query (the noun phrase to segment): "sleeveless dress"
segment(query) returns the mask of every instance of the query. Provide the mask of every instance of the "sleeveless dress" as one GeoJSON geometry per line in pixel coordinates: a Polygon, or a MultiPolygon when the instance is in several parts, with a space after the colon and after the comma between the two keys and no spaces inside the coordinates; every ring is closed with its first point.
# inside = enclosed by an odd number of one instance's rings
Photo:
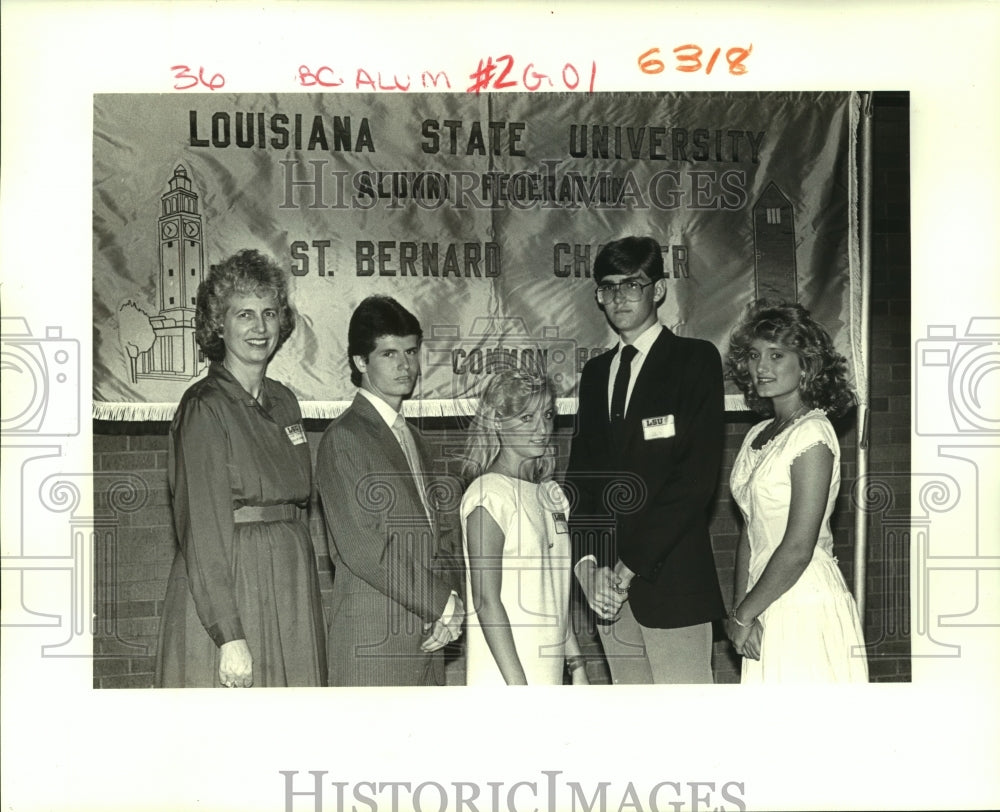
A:
{"type": "Polygon", "coordinates": [[[265,377],[258,403],[220,363],[211,364],[208,374],[185,392],[171,426],[168,453],[168,477],[178,548],[168,582],[158,644],[155,685],[159,687],[219,687],[220,645],[235,639],[246,638],[253,660],[253,687],[327,685],[326,635],[314,549],[305,515],[311,492],[311,461],[297,400],[288,387],[265,377]]]}
{"type": "Polygon", "coordinates": [[[760,449],[753,449],[752,442],[771,421],[764,421],[749,430],[734,464],[730,485],[748,529],[750,552],[748,591],[755,585],[782,539],[788,520],[791,492],[791,465],[800,454],[819,443],[827,446],[834,455],[832,476],[825,510],[812,559],[796,583],[758,616],[763,628],[760,660],[743,659],[742,683],[773,682],[868,682],[862,629],[857,607],[833,555],[833,541],[829,521],[840,486],[840,450],[835,431],[822,410],[813,409],[760,449]]]}
{"type": "Polygon", "coordinates": [[[501,598],[509,619],[517,653],[529,684],[561,685],[564,671],[565,646],[570,630],[569,612],[571,561],[570,537],[568,531],[568,502],[560,486],[551,480],[538,484],[494,473],[488,473],[473,481],[464,494],[460,508],[466,569],[467,618],[466,623],[466,684],[471,685],[505,685],[505,681],[487,643],[473,605],[466,526],[468,518],[475,508],[482,506],[504,533],[501,598]]]}

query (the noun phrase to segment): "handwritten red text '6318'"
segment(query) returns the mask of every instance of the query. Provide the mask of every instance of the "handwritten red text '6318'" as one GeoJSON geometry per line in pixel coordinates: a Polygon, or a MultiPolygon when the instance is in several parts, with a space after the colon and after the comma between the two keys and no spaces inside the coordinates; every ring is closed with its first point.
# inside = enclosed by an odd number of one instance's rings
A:
{"type": "MultiPolygon", "coordinates": [[[[684,44],[673,49],[676,62],[674,69],[679,72],[692,73],[704,71],[706,75],[711,74],[722,51],[720,47],[715,48],[704,63],[703,58],[705,53],[701,47],[695,44],[684,44]]],[[[729,74],[736,76],[744,75],[749,71],[745,63],[752,52],[752,43],[747,47],[732,47],[725,51],[725,59],[729,74]]],[[[654,47],[641,54],[637,59],[641,72],[648,74],[659,74],[667,68],[665,62],[657,57],[660,52],[660,48],[654,47]]]]}

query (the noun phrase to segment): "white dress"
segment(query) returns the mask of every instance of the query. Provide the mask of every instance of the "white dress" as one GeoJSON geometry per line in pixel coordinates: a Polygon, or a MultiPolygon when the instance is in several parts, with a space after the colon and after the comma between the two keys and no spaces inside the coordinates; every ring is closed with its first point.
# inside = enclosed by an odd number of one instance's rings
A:
{"type": "Polygon", "coordinates": [[[562,685],[566,641],[570,632],[569,609],[571,563],[570,537],[568,531],[568,502],[560,486],[552,480],[537,484],[495,473],[488,473],[473,481],[464,495],[460,506],[465,560],[467,570],[466,683],[470,685],[505,685],[504,679],[486,641],[473,605],[466,524],[469,516],[475,508],[482,506],[503,532],[501,600],[509,618],[516,650],[529,684],[562,685]]]}
{"type": "Polygon", "coordinates": [[[752,442],[771,421],[762,422],[749,430],[733,467],[730,486],[748,529],[750,552],[748,591],[754,586],[783,537],[787,525],[791,493],[791,465],[807,449],[821,442],[834,453],[833,470],[825,511],[812,559],[798,581],[758,616],[763,628],[760,660],[743,659],[742,682],[866,682],[868,677],[862,630],[857,607],[833,555],[833,541],[829,521],[840,486],[840,454],[837,436],[822,410],[813,409],[760,449],[753,449],[752,442]]]}

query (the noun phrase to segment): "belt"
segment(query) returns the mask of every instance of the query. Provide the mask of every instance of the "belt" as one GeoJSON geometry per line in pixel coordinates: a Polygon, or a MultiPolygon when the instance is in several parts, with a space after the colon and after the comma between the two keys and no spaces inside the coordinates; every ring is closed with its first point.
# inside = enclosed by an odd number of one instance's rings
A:
{"type": "Polygon", "coordinates": [[[289,503],[266,506],[245,506],[234,509],[233,514],[234,523],[239,524],[293,520],[301,520],[304,516],[304,509],[289,503]]]}

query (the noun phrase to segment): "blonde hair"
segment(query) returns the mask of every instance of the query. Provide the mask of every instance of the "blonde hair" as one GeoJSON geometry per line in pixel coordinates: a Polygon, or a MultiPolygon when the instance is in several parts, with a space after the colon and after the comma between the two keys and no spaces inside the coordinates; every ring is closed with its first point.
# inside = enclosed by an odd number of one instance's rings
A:
{"type": "MultiPolygon", "coordinates": [[[[547,396],[555,407],[555,391],[550,379],[540,374],[524,370],[508,369],[498,373],[489,380],[480,396],[476,413],[473,417],[463,457],[462,475],[467,484],[483,474],[497,458],[502,448],[497,425],[498,421],[519,417],[535,403],[547,396]]],[[[555,449],[551,445],[537,461],[530,480],[537,483],[552,478],[555,468],[555,449]]]]}

